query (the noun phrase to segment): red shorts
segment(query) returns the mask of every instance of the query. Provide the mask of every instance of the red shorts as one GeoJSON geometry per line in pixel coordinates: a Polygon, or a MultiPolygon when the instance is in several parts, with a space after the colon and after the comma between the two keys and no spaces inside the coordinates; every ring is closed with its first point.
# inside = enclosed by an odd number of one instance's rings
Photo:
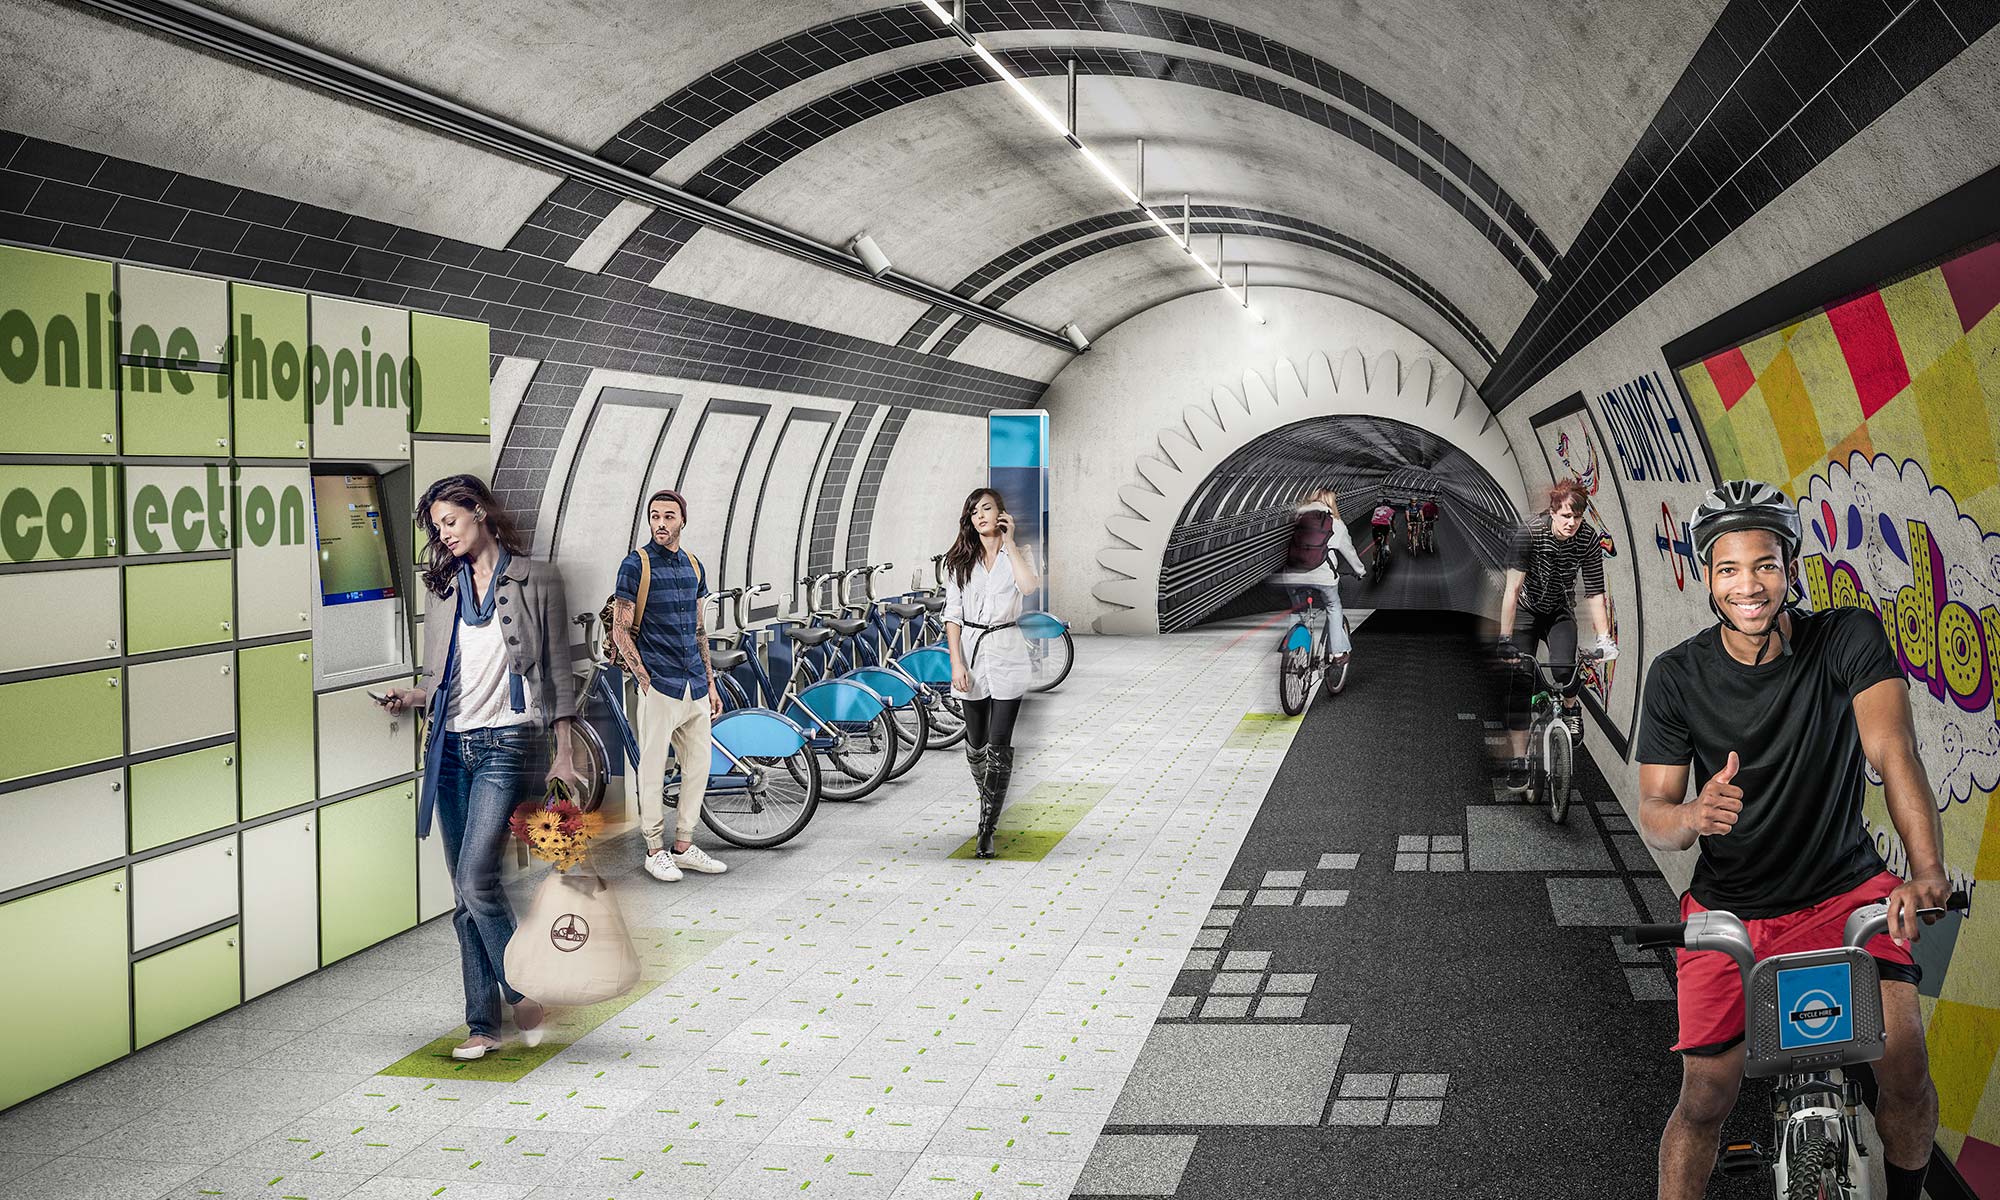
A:
{"type": "MultiPolygon", "coordinates": [[[[1734,960],[1724,952],[1677,950],[1679,1039],[1672,1049],[1700,1054],[1720,1053],[1741,1040],[1745,1030],[1741,976],[1734,960]]],[[[1886,870],[1849,891],[1799,911],[1770,918],[1744,920],[1756,960],[1780,954],[1841,946],[1846,919],[1854,910],[1885,898],[1904,880],[1886,870]]],[[[1920,976],[1910,953],[1885,934],[1872,939],[1865,948],[1877,960],[1882,979],[1915,982],[1920,976]]],[[[1681,897],[1681,920],[1706,909],[1689,893],[1681,897]]]]}

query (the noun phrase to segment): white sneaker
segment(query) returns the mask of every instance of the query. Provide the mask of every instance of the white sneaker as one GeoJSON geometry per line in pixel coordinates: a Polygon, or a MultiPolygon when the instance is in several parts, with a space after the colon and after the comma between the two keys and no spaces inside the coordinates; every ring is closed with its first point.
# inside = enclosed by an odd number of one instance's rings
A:
{"type": "Polygon", "coordinates": [[[687,850],[673,852],[672,857],[677,866],[684,869],[706,874],[720,874],[727,871],[726,865],[710,856],[698,846],[691,843],[687,850]]]}
{"type": "Polygon", "coordinates": [[[675,882],[681,880],[683,875],[669,851],[663,848],[648,855],[644,861],[644,869],[656,879],[665,882],[675,882]]]}

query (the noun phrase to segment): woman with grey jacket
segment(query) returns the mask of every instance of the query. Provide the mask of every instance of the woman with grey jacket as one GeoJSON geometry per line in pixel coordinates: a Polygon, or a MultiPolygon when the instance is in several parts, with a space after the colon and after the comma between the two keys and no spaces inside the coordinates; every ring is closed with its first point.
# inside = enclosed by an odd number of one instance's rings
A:
{"type": "Polygon", "coordinates": [[[498,875],[510,817],[554,728],[559,749],[547,777],[575,778],[572,737],[576,705],[567,641],[567,609],[560,577],[552,564],[532,563],[513,523],[481,479],[455,474],[429,487],[418,507],[418,518],[428,535],[423,669],[418,688],[392,688],[379,703],[394,712],[423,705],[429,712],[417,835],[426,837],[436,810],[457,902],[452,921],[460,944],[469,1037],[452,1051],[455,1059],[476,1059],[501,1045],[499,998],[512,1005],[515,1025],[530,1047],[541,1042],[544,1009],[506,984],[502,958],[516,925],[498,875]]]}

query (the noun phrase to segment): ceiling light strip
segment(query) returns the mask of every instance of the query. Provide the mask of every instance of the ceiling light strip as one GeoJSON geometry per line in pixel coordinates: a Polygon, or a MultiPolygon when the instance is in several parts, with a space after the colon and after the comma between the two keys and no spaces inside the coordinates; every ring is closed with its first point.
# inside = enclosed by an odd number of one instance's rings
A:
{"type": "Polygon", "coordinates": [[[1264,319],[1248,305],[1247,288],[1242,296],[1221,277],[1219,265],[1211,266],[1179,232],[1076,135],[1075,131],[965,28],[939,0],[923,0],[924,4],[939,22],[973,50],[976,56],[1060,137],[1078,151],[1088,165],[1115,190],[1184,250],[1221,290],[1261,324],[1264,319]]]}

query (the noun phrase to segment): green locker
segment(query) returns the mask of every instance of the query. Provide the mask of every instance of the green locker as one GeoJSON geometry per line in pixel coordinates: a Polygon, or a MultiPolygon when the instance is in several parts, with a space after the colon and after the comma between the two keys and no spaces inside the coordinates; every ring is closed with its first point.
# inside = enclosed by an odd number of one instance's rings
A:
{"type": "Polygon", "coordinates": [[[118,465],[104,463],[66,465],[0,465],[0,562],[21,563],[106,557],[118,553],[118,465]]]}
{"type": "Polygon", "coordinates": [[[226,744],[134,765],[130,768],[131,852],[136,853],[235,823],[237,802],[236,745],[226,744]]]}
{"type": "Polygon", "coordinates": [[[487,434],[490,426],[489,333],[487,324],[412,312],[410,328],[411,354],[417,365],[419,388],[413,414],[415,432],[439,434],[487,434]]]}
{"type": "Polygon", "coordinates": [[[242,649],[238,654],[238,681],[241,759],[241,817],[246,820],[314,800],[314,714],[313,671],[310,641],[303,640],[242,649]]]}
{"type": "Polygon", "coordinates": [[[415,831],[415,783],[402,783],[321,808],[319,840],[322,966],[331,963],[415,926],[417,905],[417,863],[415,831]]]}
{"type": "Polygon", "coordinates": [[[133,655],[232,640],[233,588],[232,561],[223,559],[127,566],[125,581],[126,643],[133,655]]]}
{"type": "Polygon", "coordinates": [[[229,310],[228,286],[224,281],[125,265],[119,267],[122,444],[126,455],[226,456],[229,452],[229,377],[226,364],[229,310]]]}
{"type": "Polygon", "coordinates": [[[132,965],[133,1015],[137,1047],[144,1047],[238,1005],[241,994],[241,959],[237,926],[231,926],[146,958],[132,965]]]}
{"type": "Polygon", "coordinates": [[[113,264],[0,245],[0,278],[6,281],[6,301],[0,304],[0,337],[10,346],[11,372],[0,375],[0,429],[5,431],[4,452],[20,454],[110,454],[116,452],[116,348],[110,331],[113,264]]]}
{"type": "Polygon", "coordinates": [[[125,870],[120,869],[0,905],[0,961],[7,964],[8,985],[0,990],[0,1027],[32,1033],[10,1039],[5,1070],[0,1072],[0,1110],[58,1085],[129,1052],[130,1004],[125,870]]]}
{"type": "Polygon", "coordinates": [[[310,434],[308,394],[306,387],[307,299],[303,294],[236,283],[230,284],[235,456],[259,458],[306,458],[310,434]]]}
{"type": "Polygon", "coordinates": [[[116,670],[99,670],[0,685],[0,728],[7,732],[0,740],[0,781],[116,758],[125,753],[125,726],[120,673],[116,670]]]}

